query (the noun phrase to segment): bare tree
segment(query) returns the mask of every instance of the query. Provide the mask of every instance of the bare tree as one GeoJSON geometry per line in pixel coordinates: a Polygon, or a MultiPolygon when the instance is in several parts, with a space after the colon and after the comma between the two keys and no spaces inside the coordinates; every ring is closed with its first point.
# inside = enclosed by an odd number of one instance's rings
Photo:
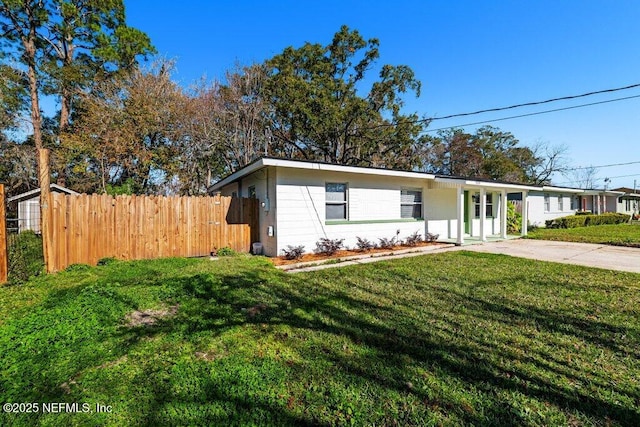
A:
{"type": "Polygon", "coordinates": [[[594,189],[595,185],[597,179],[598,169],[592,165],[587,167],[582,168],[578,168],[572,171],[572,181],[575,182],[578,188],[587,189],[594,189]]]}
{"type": "Polygon", "coordinates": [[[564,174],[567,170],[568,161],[567,159],[568,147],[564,145],[551,145],[546,142],[537,142],[531,149],[536,160],[531,166],[528,172],[531,183],[537,185],[549,184],[553,175],[557,173],[564,174]]]}
{"type": "Polygon", "coordinates": [[[266,77],[266,71],[263,65],[255,64],[250,66],[238,67],[226,73],[226,83],[217,82],[207,83],[203,80],[194,87],[181,121],[184,134],[180,151],[180,169],[178,173],[180,193],[197,194],[205,192],[213,179],[241,168],[263,154],[268,141],[265,132],[265,112],[266,104],[262,97],[262,86],[266,77]]]}

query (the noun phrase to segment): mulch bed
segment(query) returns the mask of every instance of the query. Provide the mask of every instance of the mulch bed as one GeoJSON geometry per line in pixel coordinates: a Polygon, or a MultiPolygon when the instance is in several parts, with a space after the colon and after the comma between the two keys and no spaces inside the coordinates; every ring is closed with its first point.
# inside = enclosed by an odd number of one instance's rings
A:
{"type": "Polygon", "coordinates": [[[272,262],[277,266],[308,262],[319,261],[341,258],[351,256],[372,254],[397,251],[398,250],[409,249],[430,246],[441,245],[441,243],[433,242],[423,242],[412,246],[400,245],[385,249],[381,248],[377,248],[365,251],[359,250],[341,250],[332,255],[325,255],[313,253],[306,253],[300,258],[292,260],[288,260],[281,256],[271,258],[272,262]]]}

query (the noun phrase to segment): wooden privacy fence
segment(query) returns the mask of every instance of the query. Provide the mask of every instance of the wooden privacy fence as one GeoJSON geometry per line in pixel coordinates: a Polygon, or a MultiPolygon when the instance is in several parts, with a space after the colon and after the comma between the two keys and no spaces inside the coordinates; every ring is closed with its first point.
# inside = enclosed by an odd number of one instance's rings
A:
{"type": "Polygon", "coordinates": [[[250,252],[251,243],[258,240],[258,201],[254,199],[242,199],[218,196],[210,197],[117,196],[99,195],[67,195],[53,192],[50,196],[49,231],[42,237],[48,242],[45,246],[45,261],[49,272],[59,271],[74,263],[96,264],[101,258],[112,257],[123,260],[144,259],[177,256],[183,257],[206,256],[215,249],[227,247],[240,252],[250,252]]]}

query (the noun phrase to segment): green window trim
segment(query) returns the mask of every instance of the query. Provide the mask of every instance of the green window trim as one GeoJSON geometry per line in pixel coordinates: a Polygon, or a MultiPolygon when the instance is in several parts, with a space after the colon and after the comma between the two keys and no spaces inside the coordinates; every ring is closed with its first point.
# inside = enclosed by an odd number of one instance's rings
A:
{"type": "Polygon", "coordinates": [[[376,220],[327,220],[324,225],[346,225],[369,224],[397,223],[425,222],[425,218],[404,218],[400,219],[396,219],[376,220]]]}

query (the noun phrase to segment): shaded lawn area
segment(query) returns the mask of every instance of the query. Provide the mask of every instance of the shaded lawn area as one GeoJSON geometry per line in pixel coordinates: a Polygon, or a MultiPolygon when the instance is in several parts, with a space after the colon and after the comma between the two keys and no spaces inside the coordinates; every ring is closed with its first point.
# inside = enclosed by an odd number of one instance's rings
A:
{"type": "Polygon", "coordinates": [[[466,252],[453,252],[291,275],[278,271],[264,258],[239,256],[216,261],[185,259],[109,263],[100,267],[73,266],[61,274],[37,278],[24,285],[0,289],[0,392],[3,402],[73,402],[112,405],[112,413],[0,414],[0,424],[27,425],[414,425],[445,424],[505,425],[636,425],[640,417],[640,275],[466,252]],[[156,310],[147,321],[132,325],[132,311],[156,310]]]}
{"type": "Polygon", "coordinates": [[[614,225],[604,225],[581,227],[566,229],[552,229],[540,228],[530,231],[527,237],[535,239],[572,242],[591,243],[633,247],[640,247],[640,225],[636,224],[616,224],[614,225]]]}

